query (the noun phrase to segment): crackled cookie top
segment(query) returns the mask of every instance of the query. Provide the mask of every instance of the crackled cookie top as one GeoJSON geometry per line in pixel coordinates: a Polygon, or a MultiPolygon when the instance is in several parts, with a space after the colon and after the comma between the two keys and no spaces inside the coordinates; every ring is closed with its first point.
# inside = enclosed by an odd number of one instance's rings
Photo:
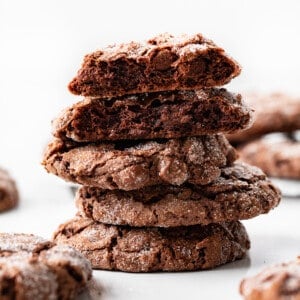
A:
{"type": "Polygon", "coordinates": [[[199,225],[170,228],[149,227],[137,228],[125,226],[120,226],[108,225],[96,222],[90,219],[77,217],[69,221],[59,227],[54,236],[55,242],[72,245],[80,251],[91,261],[93,268],[134,272],[173,271],[181,271],[205,269],[213,268],[219,265],[239,259],[245,256],[245,254],[250,245],[246,230],[240,222],[228,222],[217,224],[211,224],[204,226],[199,225]]]}
{"type": "Polygon", "coordinates": [[[75,297],[87,283],[91,276],[91,267],[89,261],[79,252],[70,246],[64,245],[57,245],[40,237],[28,234],[20,234],[0,233],[0,298],[7,300],[22,299],[27,300],[38,299],[74,299],[75,297]]]}
{"type": "Polygon", "coordinates": [[[45,153],[43,164],[48,171],[70,181],[89,186],[93,186],[105,189],[115,189],[132,190],[158,184],[165,184],[180,185],[186,182],[197,184],[207,184],[217,178],[220,174],[220,168],[231,164],[236,158],[235,152],[223,135],[208,135],[190,138],[146,141],[120,141],[113,143],[105,142],[94,144],[80,144],[57,139],[49,145],[45,153]]]}
{"type": "Polygon", "coordinates": [[[252,218],[260,214],[268,212],[280,202],[280,193],[259,169],[242,163],[237,163],[231,167],[227,167],[221,170],[221,175],[212,183],[204,186],[185,184],[181,186],[159,185],[132,191],[112,190],[105,190],[97,188],[84,186],[79,189],[76,196],[76,203],[81,215],[108,224],[138,226],[160,226],[164,227],[216,223],[227,221],[233,221],[252,218]]]}

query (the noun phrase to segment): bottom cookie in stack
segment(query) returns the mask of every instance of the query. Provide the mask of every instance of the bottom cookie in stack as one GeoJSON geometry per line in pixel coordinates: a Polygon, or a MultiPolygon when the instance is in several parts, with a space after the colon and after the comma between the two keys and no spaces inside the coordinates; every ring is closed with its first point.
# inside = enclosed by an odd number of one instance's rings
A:
{"type": "Polygon", "coordinates": [[[190,184],[179,186],[155,186],[133,191],[111,191],[88,187],[83,187],[77,192],[76,201],[81,215],[61,225],[54,236],[55,242],[69,244],[81,251],[91,262],[94,268],[132,272],[175,271],[209,269],[244,257],[250,246],[250,242],[245,229],[238,220],[251,218],[268,211],[278,205],[280,198],[280,193],[259,169],[242,163],[236,163],[232,166],[222,169],[220,177],[214,182],[205,186],[198,186],[190,184]]]}
{"type": "Polygon", "coordinates": [[[175,271],[187,271],[212,268],[244,257],[250,246],[250,242],[246,231],[243,225],[239,222],[227,222],[216,224],[187,226],[167,228],[157,227],[138,227],[120,226],[105,224],[85,218],[79,216],[61,225],[54,236],[56,242],[72,245],[85,255],[91,261],[93,268],[97,269],[116,270],[132,272],[175,271]]]}

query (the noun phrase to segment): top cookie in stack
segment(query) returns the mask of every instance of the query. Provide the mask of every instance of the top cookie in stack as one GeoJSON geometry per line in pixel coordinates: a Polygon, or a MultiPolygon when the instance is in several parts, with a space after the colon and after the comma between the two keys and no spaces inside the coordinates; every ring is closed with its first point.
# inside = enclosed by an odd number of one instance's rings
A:
{"type": "Polygon", "coordinates": [[[205,38],[200,34],[190,36],[184,35],[176,37],[169,34],[162,34],[144,43],[131,42],[127,44],[115,45],[106,48],[95,52],[86,56],[81,69],[73,80],[69,85],[70,92],[79,95],[105,98],[106,97],[121,96],[127,94],[164,91],[183,90],[191,90],[224,85],[240,73],[240,68],[238,64],[225,53],[223,49],[214,44],[212,41],[205,38]]]}

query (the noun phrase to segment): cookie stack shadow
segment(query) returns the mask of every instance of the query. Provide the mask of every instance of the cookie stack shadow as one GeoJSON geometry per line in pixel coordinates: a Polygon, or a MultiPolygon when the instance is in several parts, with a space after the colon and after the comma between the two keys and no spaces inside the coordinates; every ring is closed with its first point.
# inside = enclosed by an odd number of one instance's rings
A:
{"type": "Polygon", "coordinates": [[[219,47],[201,35],[174,37],[165,33],[144,43],[133,43],[111,46],[86,56],[83,65],[69,87],[72,92],[87,97],[66,110],[53,122],[54,140],[49,144],[44,156],[43,164],[48,171],[65,179],[82,185],[76,193],[77,216],[59,227],[54,236],[55,242],[69,244],[81,251],[91,262],[94,268],[135,272],[198,270],[212,268],[244,257],[250,245],[247,232],[239,220],[248,219],[267,212],[280,202],[280,194],[261,170],[236,161],[236,153],[223,134],[235,132],[249,126],[252,111],[242,103],[241,96],[216,87],[224,85],[241,72],[238,64],[219,47]]]}

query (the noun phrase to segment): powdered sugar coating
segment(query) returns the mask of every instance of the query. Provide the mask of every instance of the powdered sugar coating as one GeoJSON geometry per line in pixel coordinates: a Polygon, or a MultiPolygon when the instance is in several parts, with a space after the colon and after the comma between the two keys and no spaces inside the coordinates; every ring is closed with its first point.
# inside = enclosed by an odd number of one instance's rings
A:
{"type": "Polygon", "coordinates": [[[73,299],[86,284],[91,276],[91,267],[89,262],[76,250],[67,246],[56,246],[55,244],[37,236],[26,234],[18,234],[0,233],[0,294],[7,299],[31,299],[73,299]]]}
{"type": "Polygon", "coordinates": [[[179,139],[172,139],[153,141],[121,141],[114,143],[80,144],[57,139],[49,145],[44,157],[43,163],[48,171],[70,181],[89,186],[93,186],[105,189],[114,189],[133,190],[158,184],[165,184],[180,185],[186,182],[203,185],[212,182],[220,175],[220,168],[230,165],[236,158],[235,152],[222,134],[215,135],[205,135],[198,137],[190,137],[179,139]]]}
{"type": "Polygon", "coordinates": [[[204,186],[185,184],[180,186],[158,185],[132,191],[106,190],[90,187],[81,187],[76,193],[76,202],[80,215],[107,224],[137,226],[159,226],[163,227],[186,226],[198,224],[205,225],[211,223],[217,223],[225,221],[233,221],[252,218],[260,214],[268,212],[280,202],[280,192],[266,177],[263,173],[256,168],[242,163],[236,163],[232,166],[221,169],[221,175],[212,183],[204,186]]]}
{"type": "Polygon", "coordinates": [[[185,57],[188,59],[189,55],[195,55],[197,52],[209,49],[210,48],[214,48],[217,46],[210,40],[205,38],[200,34],[189,36],[185,34],[174,36],[168,33],[164,33],[157,36],[156,37],[144,42],[132,42],[125,44],[114,44],[108,46],[102,50],[96,51],[94,55],[97,57],[97,60],[116,60],[123,56],[125,56],[130,59],[142,59],[142,57],[146,57],[151,56],[157,51],[157,45],[159,44],[161,50],[168,49],[171,45],[176,53],[185,57]]]}
{"type": "Polygon", "coordinates": [[[218,224],[210,224],[206,226],[187,226],[172,228],[147,227],[137,228],[126,226],[117,226],[94,222],[93,220],[77,217],[60,226],[54,236],[55,240],[59,243],[72,245],[82,252],[85,256],[89,258],[94,268],[125,271],[130,272],[175,271],[205,269],[212,268],[224,263],[238,259],[243,257],[250,246],[247,234],[242,224],[238,222],[226,222],[218,224]]]}
{"type": "Polygon", "coordinates": [[[88,260],[86,260],[82,254],[78,251],[74,251],[74,248],[67,245],[56,245],[41,254],[43,259],[46,260],[48,264],[67,266],[71,267],[79,273],[83,277],[83,281],[86,282],[90,279],[91,271],[91,266],[88,260]]]}
{"type": "MultiPolygon", "coordinates": [[[[44,264],[40,262],[35,258],[32,257],[30,253],[22,252],[20,253],[16,253],[10,256],[0,257],[0,295],[5,296],[11,293],[12,297],[24,297],[21,299],[35,299],[39,300],[46,299],[52,300],[57,299],[57,291],[58,287],[56,275],[44,264]],[[1,287],[5,286],[5,281],[14,280],[14,284],[9,287],[6,291],[1,290],[1,287]]],[[[14,298],[7,298],[12,299],[14,298]]]]}
{"type": "Polygon", "coordinates": [[[0,255],[1,257],[1,252],[6,252],[4,251],[12,252],[12,253],[24,251],[25,252],[29,252],[33,253],[46,246],[51,245],[51,242],[50,242],[45,239],[41,237],[30,234],[20,234],[16,233],[12,234],[8,233],[0,233],[0,255]]]}

